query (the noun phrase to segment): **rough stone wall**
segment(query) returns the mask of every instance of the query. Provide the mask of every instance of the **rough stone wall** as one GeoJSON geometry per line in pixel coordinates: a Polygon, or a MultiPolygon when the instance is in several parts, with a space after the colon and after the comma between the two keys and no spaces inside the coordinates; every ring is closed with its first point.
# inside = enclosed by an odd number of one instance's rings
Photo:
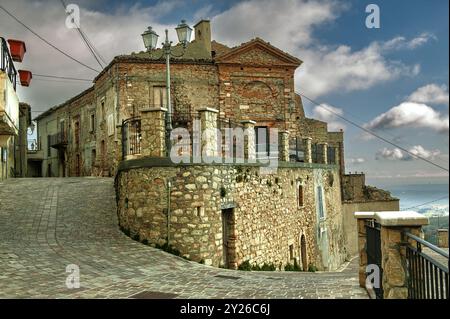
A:
{"type": "Polygon", "coordinates": [[[287,168],[279,168],[277,174],[261,175],[258,167],[249,166],[199,165],[197,166],[175,166],[134,169],[119,172],[117,181],[118,199],[118,212],[120,224],[131,232],[132,236],[138,234],[141,240],[146,239],[151,243],[164,243],[167,235],[167,227],[165,211],[167,207],[167,179],[172,180],[171,198],[170,243],[189,258],[198,261],[203,260],[208,264],[218,266],[223,264],[223,242],[221,209],[225,207],[234,207],[233,215],[235,239],[234,246],[234,261],[236,265],[248,260],[252,263],[261,264],[265,262],[272,262],[277,265],[290,262],[290,245],[293,245],[295,259],[300,257],[300,236],[305,235],[307,245],[308,263],[315,265],[321,269],[335,269],[344,261],[342,220],[340,200],[339,177],[336,169],[287,168]],[[326,213],[326,219],[321,222],[328,236],[327,245],[316,245],[318,233],[316,189],[319,179],[324,188],[326,213]],[[298,182],[304,184],[304,207],[298,207],[298,182]],[[324,260],[322,256],[327,256],[328,260],[324,260]]]}

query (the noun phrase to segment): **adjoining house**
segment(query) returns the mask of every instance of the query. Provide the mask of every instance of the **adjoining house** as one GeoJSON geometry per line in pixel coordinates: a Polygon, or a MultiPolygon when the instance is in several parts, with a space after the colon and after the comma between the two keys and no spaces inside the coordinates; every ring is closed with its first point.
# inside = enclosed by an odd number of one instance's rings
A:
{"type": "MultiPolygon", "coordinates": [[[[194,122],[198,120],[201,129],[212,129],[212,135],[200,142],[200,146],[212,155],[219,155],[234,150],[234,143],[223,144],[226,128],[242,128],[246,132],[243,163],[175,163],[168,155],[174,148],[167,147],[165,119],[167,115],[166,67],[161,50],[118,56],[95,78],[93,86],[77,96],[37,117],[39,142],[44,153],[42,176],[115,176],[119,222],[124,231],[139,240],[158,245],[169,244],[190,259],[216,266],[235,268],[246,261],[260,265],[267,263],[280,267],[296,262],[305,270],[311,267],[327,270],[336,269],[351,255],[356,253],[349,243],[356,238],[356,226],[344,222],[347,215],[352,216],[352,206],[344,206],[353,200],[365,203],[356,209],[374,210],[369,198],[377,192],[345,174],[343,131],[329,133],[327,123],[305,117],[301,96],[295,93],[294,72],[303,62],[258,37],[232,48],[211,39],[210,21],[202,20],[194,26],[195,39],[184,48],[181,44],[174,47],[174,57],[171,61],[172,122],[174,128],[185,128],[190,134],[195,131],[194,122]],[[270,158],[274,153],[277,161],[276,170],[266,172],[260,160],[270,158]],[[276,144],[276,153],[269,152],[276,144]]],[[[399,202],[387,193],[376,201],[377,210],[390,210],[399,202]]],[[[186,150],[191,151],[196,147],[190,142],[186,150]]]]}
{"type": "MultiPolygon", "coordinates": [[[[4,180],[11,177],[27,177],[27,132],[28,128],[31,124],[31,109],[29,105],[25,103],[20,103],[16,90],[19,79],[19,74],[25,72],[29,75],[29,71],[16,70],[14,62],[21,62],[25,51],[25,43],[15,40],[8,40],[11,52],[6,40],[0,37],[0,181],[4,180]]],[[[28,86],[29,80],[21,79],[22,86],[28,86]]]]}

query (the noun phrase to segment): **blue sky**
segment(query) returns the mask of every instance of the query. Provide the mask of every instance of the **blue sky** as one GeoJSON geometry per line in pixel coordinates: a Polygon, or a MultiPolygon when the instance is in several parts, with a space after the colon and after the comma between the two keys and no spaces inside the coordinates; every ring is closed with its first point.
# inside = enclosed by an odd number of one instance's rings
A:
{"type": "MultiPolygon", "coordinates": [[[[309,1],[305,0],[191,1],[170,0],[166,1],[73,1],[81,8],[81,26],[108,61],[118,54],[143,50],[140,34],[150,24],[162,35],[164,28],[171,29],[171,37],[176,38],[173,28],[182,18],[192,25],[201,18],[211,18],[214,39],[229,45],[236,45],[258,36],[305,61],[296,74],[296,89],[335,109],[336,112],[393,140],[412,152],[448,168],[448,138],[449,2],[445,0],[398,0],[394,1],[326,0],[309,1]],[[369,29],[365,27],[366,7],[371,2],[380,7],[381,28],[369,29]]],[[[370,139],[357,129],[305,101],[306,115],[328,121],[331,129],[345,128],[347,166],[349,171],[365,171],[373,185],[387,180],[403,182],[438,180],[447,183],[448,173],[429,164],[415,159],[389,145],[375,139],[370,139]]],[[[64,27],[64,11],[60,1],[2,0],[3,5],[43,36],[89,65],[98,67],[74,31],[64,27]]],[[[36,73],[93,78],[96,74],[76,64],[48,47],[0,11],[0,29],[5,37],[19,38],[27,41],[28,53],[23,67],[36,73]]],[[[69,98],[87,87],[89,83],[51,81],[35,78],[32,87],[19,90],[21,99],[31,104],[35,112],[42,111],[69,98]]]]}

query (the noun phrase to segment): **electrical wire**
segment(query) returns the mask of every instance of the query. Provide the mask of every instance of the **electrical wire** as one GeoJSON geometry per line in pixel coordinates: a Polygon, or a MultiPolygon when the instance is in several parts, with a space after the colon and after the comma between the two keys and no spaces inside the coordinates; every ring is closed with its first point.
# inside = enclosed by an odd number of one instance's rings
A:
{"type": "Polygon", "coordinates": [[[100,73],[101,72],[91,67],[70,55],[57,47],[41,36],[26,25],[1,5],[0,4],[0,9],[1,9],[13,19],[25,28],[42,41],[46,43],[48,45],[68,58],[85,67],[89,69],[98,73],[100,73]]]}
{"type": "Polygon", "coordinates": [[[446,196],[430,201],[417,205],[410,207],[402,209],[401,211],[404,211],[416,208],[430,204],[446,199],[450,198],[447,196],[446,196]]]}
{"type": "Polygon", "coordinates": [[[92,82],[92,80],[88,79],[78,78],[70,77],[66,77],[51,75],[47,75],[37,74],[33,73],[33,77],[35,76],[40,77],[56,79],[70,80],[79,81],[85,81],[92,82]]]}
{"type": "Polygon", "coordinates": [[[401,146],[383,137],[360,125],[353,121],[348,119],[327,107],[323,104],[316,101],[311,98],[300,92],[295,92],[317,106],[331,113],[342,120],[350,124],[383,141],[384,142],[389,144],[399,149],[415,158],[419,159],[428,163],[449,173],[449,169],[438,164],[419,155],[413,153],[401,146]]]}
{"type": "MultiPolygon", "coordinates": [[[[95,59],[102,69],[103,69],[103,65],[101,63],[99,59],[94,51],[96,50],[90,45],[94,46],[92,44],[88,39],[87,35],[83,32],[82,33],[81,27],[80,25],[76,25],[76,29],[81,38],[95,59]]],[[[67,12],[66,9],[67,7],[64,1],[65,0],[60,0],[61,3],[65,11],[67,12]]]]}

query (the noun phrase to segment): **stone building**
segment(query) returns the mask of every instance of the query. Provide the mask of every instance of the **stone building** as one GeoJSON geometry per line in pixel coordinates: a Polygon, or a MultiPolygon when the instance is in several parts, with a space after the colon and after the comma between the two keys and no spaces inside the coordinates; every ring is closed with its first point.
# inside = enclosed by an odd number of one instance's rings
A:
{"type": "MultiPolygon", "coordinates": [[[[210,21],[202,20],[194,26],[195,39],[184,48],[181,44],[174,47],[175,58],[171,59],[171,86],[173,126],[195,134],[195,122],[199,121],[201,130],[211,130],[211,135],[195,144],[194,138],[189,138],[186,153],[199,148],[211,156],[219,156],[236,148],[235,142],[223,145],[227,138],[219,134],[229,128],[245,130],[242,162],[235,160],[231,163],[212,163],[183,161],[175,163],[167,155],[166,134],[164,119],[167,115],[165,65],[161,50],[118,56],[96,77],[91,88],[62,104],[48,110],[37,118],[39,142],[45,153],[42,168],[43,176],[115,176],[120,226],[135,239],[161,245],[167,242],[188,258],[211,265],[234,268],[246,261],[255,264],[271,263],[281,267],[296,260],[305,271],[312,266],[327,270],[336,269],[349,255],[345,233],[356,229],[344,229],[344,184],[345,178],[343,132],[328,132],[327,123],[305,117],[301,97],[295,93],[294,73],[302,61],[258,38],[232,48],[211,40],[210,21]],[[276,170],[268,170],[262,160],[276,160],[276,170]]],[[[359,192],[355,186],[350,192],[359,192]]],[[[171,143],[179,141],[179,135],[171,143]]]]}
{"type": "Polygon", "coordinates": [[[18,73],[15,68],[14,63],[5,40],[0,37],[0,181],[4,180],[11,177],[25,177],[27,174],[27,130],[31,123],[31,110],[29,105],[24,103],[19,103],[19,99],[16,92],[16,88],[18,79],[18,73]]]}

